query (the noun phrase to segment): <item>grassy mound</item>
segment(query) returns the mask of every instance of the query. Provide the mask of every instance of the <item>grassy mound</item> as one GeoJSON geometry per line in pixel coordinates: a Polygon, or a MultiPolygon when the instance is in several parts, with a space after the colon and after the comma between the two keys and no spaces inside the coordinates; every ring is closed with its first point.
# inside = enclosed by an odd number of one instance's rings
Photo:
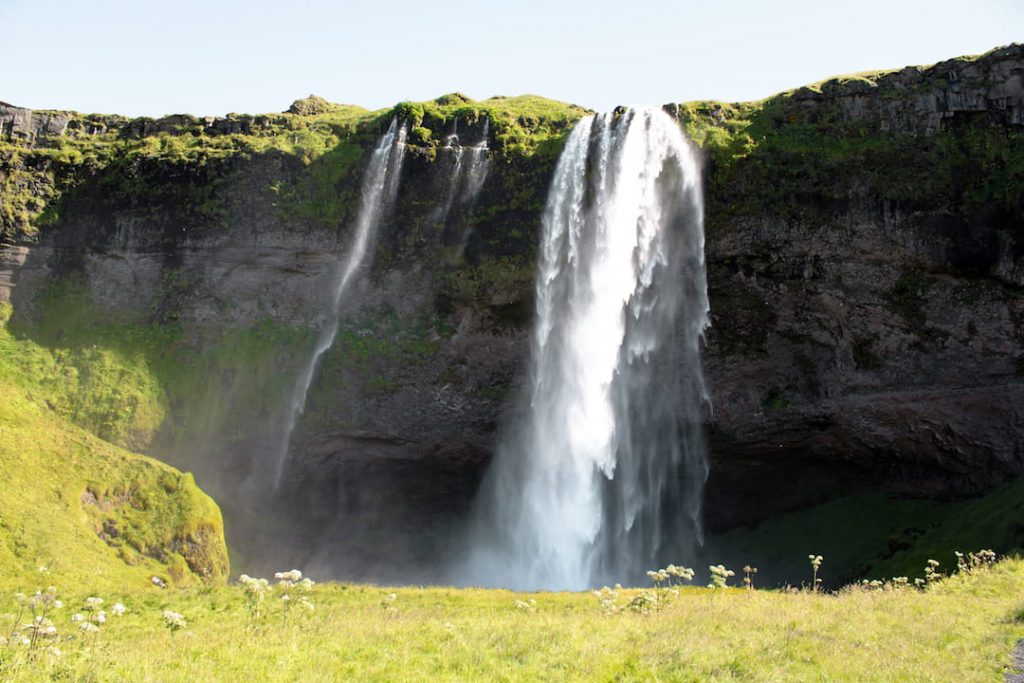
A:
{"type": "MultiPolygon", "coordinates": [[[[371,586],[321,585],[303,593],[275,588],[256,603],[262,616],[254,617],[242,586],[176,591],[129,591],[102,595],[108,606],[119,600],[128,608],[123,617],[109,616],[96,633],[84,633],[71,617],[88,594],[77,590],[61,596],[67,605],[48,614],[57,633],[28,656],[25,646],[0,647],[0,676],[13,681],[50,679],[160,681],[510,680],[837,681],[902,680],[925,681],[994,681],[1011,668],[1010,649],[1024,633],[1024,561],[1017,559],[934,583],[924,591],[851,589],[837,594],[730,589],[684,588],[656,611],[604,610],[590,593],[546,593],[519,595],[500,590],[426,588],[386,589],[371,586]],[[58,642],[61,654],[49,651],[58,642]]],[[[0,616],[0,631],[12,629],[15,616],[0,616]]],[[[18,611],[11,598],[2,598],[0,611],[18,611]]],[[[625,603],[640,592],[623,589],[617,600],[625,603]]]]}
{"type": "MultiPolygon", "coordinates": [[[[138,400],[147,396],[145,375],[134,373],[116,354],[97,348],[83,365],[32,342],[14,339],[4,325],[0,325],[0,479],[5,483],[0,501],[0,583],[10,586],[38,579],[56,585],[76,585],[98,589],[147,584],[154,575],[174,584],[215,583],[229,571],[221,515],[215,503],[199,490],[192,478],[154,460],[125,451],[71,422],[71,418],[98,428],[146,423],[160,405],[138,400]]],[[[0,309],[0,323],[5,323],[10,308],[0,309]]],[[[126,436],[132,430],[126,429],[111,436],[126,436]]]]}

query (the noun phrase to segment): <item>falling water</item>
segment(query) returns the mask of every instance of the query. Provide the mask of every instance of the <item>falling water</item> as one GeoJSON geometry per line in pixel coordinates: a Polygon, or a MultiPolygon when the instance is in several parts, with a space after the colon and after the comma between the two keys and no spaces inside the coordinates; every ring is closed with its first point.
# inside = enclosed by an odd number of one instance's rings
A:
{"type": "Polygon", "coordinates": [[[465,204],[472,202],[479,193],[485,181],[489,168],[488,144],[489,132],[489,119],[484,119],[484,123],[481,140],[468,149],[469,161],[466,167],[464,184],[460,198],[461,202],[465,204]]]}
{"type": "Polygon", "coordinates": [[[685,562],[700,542],[700,495],[707,474],[699,415],[706,398],[698,347],[708,319],[699,167],[694,152],[674,120],[661,110],[622,110],[581,120],[572,133],[557,165],[545,211],[537,282],[529,406],[502,439],[480,496],[465,582],[525,589],[579,589],[604,582],[637,581],[658,562],[685,562]]]}
{"type": "Polygon", "coordinates": [[[333,345],[340,323],[339,308],[343,294],[362,266],[382,216],[392,204],[397,193],[405,150],[407,127],[393,118],[388,129],[381,138],[372,154],[362,185],[361,205],[353,234],[353,239],[345,259],[339,263],[338,273],[334,286],[329,319],[319,333],[312,355],[300,374],[292,393],[286,426],[282,440],[277,450],[273,484],[275,490],[279,487],[291,440],[298,418],[304,410],[308,391],[321,358],[333,345]]]}
{"type": "Polygon", "coordinates": [[[458,130],[458,119],[456,119],[454,132],[446,138],[444,149],[451,154],[452,169],[448,177],[444,201],[437,215],[437,223],[445,224],[455,202],[464,206],[472,204],[484,184],[490,166],[488,141],[489,133],[489,119],[485,118],[481,140],[469,147],[462,146],[458,130]]]}

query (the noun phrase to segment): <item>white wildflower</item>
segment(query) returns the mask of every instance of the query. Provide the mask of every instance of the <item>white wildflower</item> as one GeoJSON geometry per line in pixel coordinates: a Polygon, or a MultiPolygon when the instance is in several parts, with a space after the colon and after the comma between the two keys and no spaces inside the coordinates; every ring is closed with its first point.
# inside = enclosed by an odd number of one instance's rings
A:
{"type": "Polygon", "coordinates": [[[187,627],[187,622],[181,614],[166,609],[163,613],[163,619],[167,627],[173,632],[187,627]]]}
{"type": "Polygon", "coordinates": [[[294,583],[298,582],[302,580],[302,571],[295,569],[285,572],[279,572],[275,573],[274,578],[280,581],[294,583]]]}
{"type": "Polygon", "coordinates": [[[123,616],[126,611],[126,607],[122,603],[118,602],[113,605],[111,609],[112,614],[116,616],[123,616]]]}

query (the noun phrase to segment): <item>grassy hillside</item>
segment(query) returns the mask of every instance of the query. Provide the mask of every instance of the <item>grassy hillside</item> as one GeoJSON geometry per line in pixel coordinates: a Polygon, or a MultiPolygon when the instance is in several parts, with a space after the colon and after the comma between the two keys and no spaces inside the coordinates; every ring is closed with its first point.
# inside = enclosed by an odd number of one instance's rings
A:
{"type": "MultiPolygon", "coordinates": [[[[0,306],[0,481],[4,482],[0,505],[0,585],[8,588],[32,581],[106,589],[147,585],[154,574],[173,584],[214,583],[225,578],[228,568],[221,516],[217,505],[198,489],[192,477],[153,460],[124,450],[73,424],[67,417],[100,426],[122,424],[108,414],[127,411],[127,425],[137,424],[127,406],[148,394],[138,389],[148,378],[130,372],[110,350],[95,349],[89,363],[76,366],[66,353],[54,352],[30,342],[15,339],[5,327],[10,308],[0,306]]],[[[138,419],[148,420],[157,407],[143,404],[138,419]]]]}
{"type": "MultiPolygon", "coordinates": [[[[276,587],[257,603],[261,615],[254,617],[241,586],[164,592],[128,590],[102,593],[107,610],[117,601],[126,605],[124,617],[109,615],[96,633],[84,633],[72,619],[89,594],[76,587],[58,595],[66,605],[49,613],[57,634],[40,642],[33,657],[24,646],[0,647],[0,677],[11,681],[50,680],[145,681],[455,681],[476,680],[499,681],[996,681],[1011,667],[1010,650],[1024,634],[1024,561],[1016,559],[930,585],[927,590],[850,590],[837,594],[685,588],[659,610],[611,612],[591,593],[544,593],[520,595],[500,590],[421,588],[398,589],[330,584],[287,593],[276,587]]],[[[1,599],[0,633],[13,627],[18,607],[9,597],[1,599]]],[[[631,589],[615,598],[620,606],[640,594],[631,589]]]]}
{"type": "Polygon", "coordinates": [[[204,336],[200,330],[190,335],[174,320],[159,322],[144,314],[127,311],[106,311],[95,304],[79,278],[53,279],[33,300],[30,314],[11,317],[10,307],[0,308],[0,323],[6,323],[7,332],[0,340],[9,352],[0,367],[0,380],[7,379],[27,387],[57,413],[106,440],[129,449],[146,450],[158,435],[172,444],[201,435],[214,423],[222,435],[233,437],[249,428],[248,417],[277,409],[291,389],[290,368],[306,355],[311,332],[264,321],[245,328],[232,328],[204,336]],[[230,394],[231,402],[215,399],[230,394]]]}
{"type": "Polygon", "coordinates": [[[761,569],[761,580],[768,584],[795,583],[810,579],[805,557],[811,553],[824,555],[821,575],[827,586],[834,588],[860,578],[885,579],[896,576],[920,576],[922,568],[929,559],[940,561],[943,572],[957,565],[954,551],[980,547],[991,548],[1003,553],[1024,550],[1024,480],[1018,480],[984,496],[957,502],[893,498],[878,494],[864,494],[832,501],[816,507],[771,518],[753,528],[737,530],[708,538],[708,555],[733,564],[756,563],[761,569]]]}

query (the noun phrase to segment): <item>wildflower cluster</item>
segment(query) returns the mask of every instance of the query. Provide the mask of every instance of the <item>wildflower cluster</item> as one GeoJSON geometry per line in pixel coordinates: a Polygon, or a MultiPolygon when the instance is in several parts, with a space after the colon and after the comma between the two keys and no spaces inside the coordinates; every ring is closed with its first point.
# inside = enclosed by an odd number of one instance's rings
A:
{"type": "Polygon", "coordinates": [[[292,603],[296,603],[305,610],[310,611],[314,610],[314,605],[304,594],[310,592],[314,584],[312,580],[303,577],[300,570],[294,569],[289,571],[275,573],[275,579],[279,580],[278,586],[282,593],[281,598],[284,609],[285,619],[289,615],[292,603]]]}
{"type": "Polygon", "coordinates": [[[381,608],[386,612],[390,611],[395,610],[394,604],[397,599],[397,593],[390,593],[385,595],[382,599],[380,603],[381,608]]]}
{"type": "Polygon", "coordinates": [[[44,591],[37,591],[32,595],[17,593],[15,597],[20,609],[8,637],[0,639],[0,645],[26,648],[30,657],[34,657],[44,646],[49,654],[60,656],[60,650],[54,644],[58,638],[58,631],[51,618],[53,611],[62,608],[63,604],[57,597],[56,587],[49,587],[44,591]],[[26,618],[28,623],[21,623],[26,618]]]}
{"type": "Polygon", "coordinates": [[[514,606],[517,612],[528,614],[536,613],[536,600],[531,597],[528,601],[518,600],[515,601],[514,606]]]}
{"type": "Polygon", "coordinates": [[[707,587],[713,590],[721,589],[726,587],[729,578],[735,576],[735,572],[724,567],[722,564],[709,566],[711,576],[711,580],[707,587]]]}
{"type": "MultiPolygon", "coordinates": [[[[905,576],[895,577],[885,580],[863,580],[856,586],[864,590],[887,591],[895,591],[905,589],[912,586],[920,590],[924,590],[930,585],[944,579],[944,574],[938,570],[940,562],[933,559],[928,559],[924,569],[924,578],[915,578],[911,581],[905,576]]],[[[954,552],[957,559],[957,568],[960,573],[971,574],[994,563],[997,555],[991,550],[981,550],[973,553],[954,552]]]]}
{"type": "Polygon", "coordinates": [[[93,634],[94,638],[98,638],[98,634],[102,625],[106,623],[107,619],[106,612],[103,608],[104,600],[101,598],[93,596],[86,599],[82,607],[82,612],[75,613],[72,617],[72,621],[78,624],[81,631],[87,634],[93,634]]]}
{"type": "Polygon", "coordinates": [[[976,571],[990,566],[995,563],[997,557],[995,552],[989,549],[985,549],[975,552],[970,552],[965,555],[959,551],[954,553],[957,559],[957,565],[959,573],[972,574],[976,571]]]}
{"type": "MultiPolygon", "coordinates": [[[[906,590],[911,587],[911,583],[908,577],[902,576],[892,578],[885,580],[862,580],[858,586],[860,589],[870,591],[882,591],[886,592],[906,590]]],[[[919,588],[923,587],[924,583],[922,579],[915,579],[913,586],[919,588]]]]}
{"type": "Polygon", "coordinates": [[[666,568],[647,572],[647,575],[655,585],[654,600],[654,605],[656,609],[660,610],[668,599],[670,595],[674,596],[678,595],[678,586],[685,582],[692,581],[695,573],[693,569],[670,564],[666,568]]]}
{"type": "Polygon", "coordinates": [[[162,615],[165,626],[167,627],[172,634],[187,627],[187,622],[183,615],[169,610],[164,610],[162,615]]]}
{"type": "Polygon", "coordinates": [[[271,590],[269,583],[266,579],[260,578],[254,578],[243,573],[238,579],[243,588],[245,593],[250,626],[256,626],[263,616],[262,607],[266,594],[271,590]]]}
{"type": "Polygon", "coordinates": [[[616,583],[613,589],[606,586],[592,592],[598,600],[601,611],[606,614],[615,614],[621,611],[622,607],[618,603],[619,592],[622,588],[621,584],[616,583]]]}
{"type": "Polygon", "coordinates": [[[943,577],[942,573],[937,570],[941,563],[933,559],[929,559],[924,570],[924,583],[927,585],[935,582],[939,580],[943,577]]]}

